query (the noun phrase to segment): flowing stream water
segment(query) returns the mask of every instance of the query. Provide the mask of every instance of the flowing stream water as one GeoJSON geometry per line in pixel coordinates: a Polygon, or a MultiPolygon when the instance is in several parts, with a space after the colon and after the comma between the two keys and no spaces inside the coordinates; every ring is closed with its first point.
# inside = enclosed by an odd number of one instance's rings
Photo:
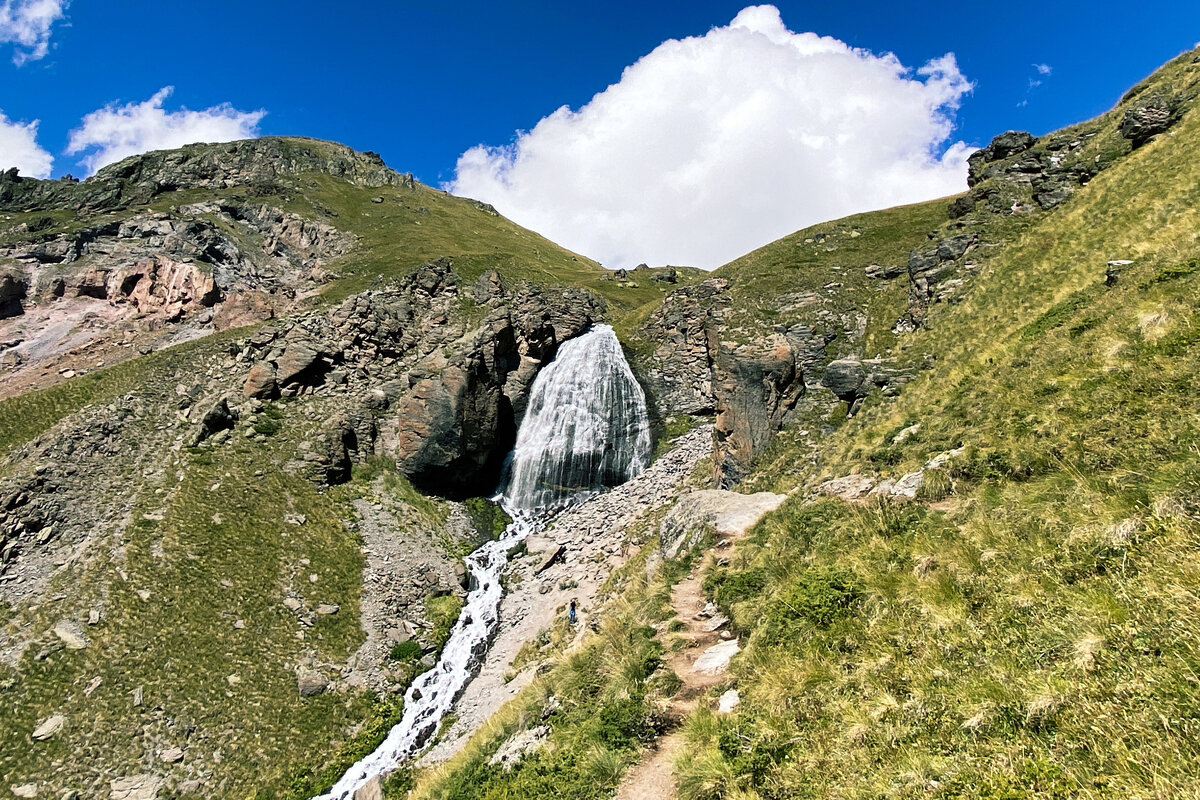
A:
{"type": "Polygon", "coordinates": [[[477,670],[496,627],[503,592],[500,578],[511,549],[533,532],[543,527],[553,513],[602,489],[628,480],[648,466],[651,445],[647,409],[643,390],[634,378],[611,326],[599,325],[560,346],[557,356],[536,377],[498,501],[514,519],[499,539],[487,542],[464,559],[471,576],[471,590],[435,666],[415,679],[407,691],[401,720],[374,752],[352,766],[328,792],[313,800],[351,800],[358,789],[373,778],[418,754],[477,670]]]}

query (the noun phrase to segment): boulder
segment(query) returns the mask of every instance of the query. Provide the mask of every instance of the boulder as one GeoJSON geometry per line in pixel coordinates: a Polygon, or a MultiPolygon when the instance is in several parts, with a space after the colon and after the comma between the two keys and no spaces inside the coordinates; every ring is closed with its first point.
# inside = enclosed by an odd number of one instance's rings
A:
{"type": "Polygon", "coordinates": [[[156,800],[163,779],[150,774],[137,775],[110,779],[110,800],[156,800]]]}
{"type": "Polygon", "coordinates": [[[1037,139],[1027,132],[1021,131],[1007,131],[993,138],[992,142],[986,147],[971,154],[968,159],[968,186],[973,187],[980,181],[989,176],[987,166],[994,162],[1001,161],[1013,155],[1026,151],[1036,143],[1037,139]]]}
{"type": "Polygon", "coordinates": [[[79,624],[71,620],[62,619],[57,622],[53,629],[54,634],[61,640],[68,649],[79,650],[88,648],[90,641],[79,624]]]}
{"type": "Polygon", "coordinates": [[[703,675],[713,676],[726,672],[731,659],[740,649],[738,639],[731,639],[714,645],[706,649],[696,660],[692,668],[693,672],[703,675]]]}
{"type": "Polygon", "coordinates": [[[354,794],[354,800],[384,800],[381,782],[379,776],[373,776],[362,785],[354,794]]]}
{"type": "Polygon", "coordinates": [[[785,495],[763,492],[752,494],[742,494],[725,490],[714,489],[692,491],[680,497],[667,513],[660,524],[659,539],[665,555],[672,558],[694,545],[706,531],[711,530],[717,537],[728,538],[740,537],[766,514],[776,508],[786,499],[785,495]]]}
{"type": "Polygon", "coordinates": [[[501,766],[509,770],[524,757],[537,751],[543,746],[550,731],[549,726],[539,725],[532,728],[515,733],[499,746],[488,762],[491,766],[501,766]]]}
{"type": "Polygon", "coordinates": [[[296,340],[288,343],[284,352],[276,362],[276,370],[275,379],[279,386],[285,387],[294,382],[302,382],[303,375],[318,363],[320,356],[320,350],[313,342],[305,340],[296,340]]]}
{"type": "Polygon", "coordinates": [[[867,266],[864,270],[867,277],[875,279],[883,279],[888,280],[899,276],[905,274],[906,270],[904,266],[898,265],[882,265],[872,264],[867,266]]]}
{"type": "Polygon", "coordinates": [[[840,399],[847,402],[852,402],[859,397],[865,396],[871,385],[867,371],[858,359],[848,358],[833,361],[828,364],[821,380],[822,385],[829,389],[840,399]]]}
{"type": "Polygon", "coordinates": [[[197,446],[210,437],[223,430],[233,429],[237,419],[237,414],[232,411],[229,405],[229,398],[223,396],[211,405],[193,431],[190,442],[193,447],[197,446]]]}
{"type": "Polygon", "coordinates": [[[1168,130],[1178,119],[1178,105],[1175,101],[1158,95],[1154,95],[1136,104],[1125,112],[1119,127],[1119,131],[1123,137],[1130,140],[1135,148],[1143,145],[1153,137],[1168,130]]]}
{"type": "Polygon", "coordinates": [[[243,395],[248,398],[269,399],[278,396],[278,383],[276,377],[276,366],[268,361],[259,361],[252,366],[243,387],[243,395]]]}
{"type": "Polygon", "coordinates": [[[538,564],[533,573],[535,575],[539,575],[555,563],[561,558],[564,551],[564,546],[560,544],[555,544],[547,550],[542,553],[538,564]]]}
{"type": "Polygon", "coordinates": [[[66,717],[61,714],[54,714],[40,723],[31,734],[31,738],[35,741],[42,741],[51,738],[62,729],[66,721],[66,717]]]}
{"type": "Polygon", "coordinates": [[[297,680],[298,690],[301,697],[310,697],[319,695],[325,692],[329,685],[329,682],[325,675],[316,671],[303,671],[298,674],[297,680]]]}
{"type": "Polygon", "coordinates": [[[158,755],[161,761],[167,764],[174,764],[183,760],[184,752],[180,747],[176,746],[162,750],[158,755]]]}

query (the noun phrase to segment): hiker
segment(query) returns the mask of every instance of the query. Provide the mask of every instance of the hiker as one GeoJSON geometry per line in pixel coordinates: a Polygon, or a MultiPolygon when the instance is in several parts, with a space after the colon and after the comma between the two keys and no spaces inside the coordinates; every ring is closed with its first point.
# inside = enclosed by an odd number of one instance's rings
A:
{"type": "Polygon", "coordinates": [[[569,620],[572,626],[576,623],[576,600],[572,599],[570,602],[569,611],[569,620]]]}

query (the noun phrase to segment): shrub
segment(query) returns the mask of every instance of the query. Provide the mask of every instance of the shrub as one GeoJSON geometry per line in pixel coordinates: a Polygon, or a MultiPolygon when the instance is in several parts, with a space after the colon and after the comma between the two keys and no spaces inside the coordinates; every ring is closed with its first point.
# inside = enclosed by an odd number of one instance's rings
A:
{"type": "Polygon", "coordinates": [[[473,497],[465,500],[463,504],[474,529],[482,539],[490,540],[499,538],[512,521],[511,517],[497,504],[488,499],[481,497],[473,497]]]}
{"type": "Polygon", "coordinates": [[[394,661],[414,661],[420,658],[422,654],[422,650],[419,644],[413,640],[407,640],[393,645],[389,653],[389,658],[394,661]]]}
{"type": "Polygon", "coordinates": [[[434,627],[432,637],[435,645],[439,647],[444,644],[449,635],[450,630],[460,615],[463,605],[463,601],[455,595],[443,595],[443,596],[427,598],[425,604],[427,617],[434,627]]]}
{"type": "Polygon", "coordinates": [[[769,605],[763,625],[768,641],[781,643],[803,635],[811,628],[826,628],[839,620],[849,617],[861,601],[864,594],[855,575],[844,568],[817,567],[807,569],[797,578],[775,595],[769,605]]]}
{"type": "Polygon", "coordinates": [[[705,577],[702,586],[702,591],[722,608],[728,610],[737,602],[758,597],[767,583],[765,571],[760,567],[738,572],[723,567],[712,571],[705,577]]]}

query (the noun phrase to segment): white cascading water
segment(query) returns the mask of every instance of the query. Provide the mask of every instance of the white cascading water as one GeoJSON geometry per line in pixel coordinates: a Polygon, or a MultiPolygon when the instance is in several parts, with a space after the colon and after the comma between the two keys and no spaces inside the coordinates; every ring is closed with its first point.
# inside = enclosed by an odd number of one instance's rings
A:
{"type": "Polygon", "coordinates": [[[561,345],[556,358],[536,376],[501,493],[496,499],[514,519],[499,539],[486,543],[464,559],[472,578],[472,588],[435,666],[415,680],[406,693],[402,718],[375,751],[351,767],[329,791],[313,800],[350,800],[364,783],[414,756],[430,738],[478,668],[497,623],[502,592],[500,576],[512,548],[544,524],[552,513],[593,493],[628,480],[648,466],[651,444],[645,394],[631,372],[612,328],[602,324],[561,345]]]}

